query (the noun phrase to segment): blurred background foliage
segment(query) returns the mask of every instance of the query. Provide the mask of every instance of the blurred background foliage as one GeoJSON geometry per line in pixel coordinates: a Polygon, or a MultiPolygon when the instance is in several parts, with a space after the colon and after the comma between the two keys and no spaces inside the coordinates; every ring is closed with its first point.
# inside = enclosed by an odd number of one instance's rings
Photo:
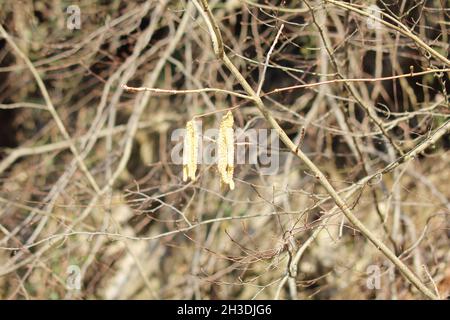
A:
{"type": "MultiPolygon", "coordinates": [[[[188,11],[188,1],[149,0],[145,1],[60,1],[0,0],[0,22],[14,42],[33,64],[44,83],[57,112],[96,183],[107,191],[99,195],[92,189],[47,107],[43,95],[27,65],[4,39],[0,39],[0,297],[4,299],[116,299],[260,299],[408,299],[421,297],[368,241],[347,223],[307,168],[281,145],[279,170],[276,175],[262,176],[257,165],[236,165],[234,192],[220,187],[216,168],[201,164],[196,183],[182,183],[181,166],[173,163],[170,155],[176,142],[171,140],[171,133],[199,114],[205,129],[218,127],[224,109],[233,107],[236,128],[268,128],[254,105],[235,96],[215,92],[171,95],[125,92],[121,84],[179,90],[209,87],[242,92],[242,88],[213,55],[207,28],[195,9],[188,11]],[[67,6],[78,5],[81,15],[81,29],[69,30],[67,6]],[[314,238],[298,262],[296,275],[288,274],[292,257],[313,234],[314,238]],[[380,266],[381,288],[368,288],[368,266],[380,266]],[[79,267],[81,290],[70,290],[68,269],[70,265],[79,267]],[[188,231],[180,211],[196,226],[188,231]]],[[[259,83],[265,57],[282,23],[285,27],[271,58],[263,86],[264,100],[288,134],[317,163],[338,191],[354,190],[347,200],[353,211],[427,283],[445,298],[450,291],[449,242],[449,135],[443,137],[416,159],[360,187],[355,183],[400,158],[341,83],[270,93],[275,89],[337,78],[309,12],[301,1],[210,1],[230,57],[254,88],[259,83]]],[[[412,41],[387,28],[369,29],[367,18],[320,1],[311,1],[333,48],[333,54],[346,78],[378,78],[435,68],[446,67],[416,47],[412,41]]],[[[354,83],[363,100],[370,102],[394,141],[406,152],[412,149],[448,120],[449,72],[383,81],[354,83]]],[[[360,9],[374,4],[403,23],[443,55],[448,57],[450,13],[448,1],[350,1],[360,9]]]]}

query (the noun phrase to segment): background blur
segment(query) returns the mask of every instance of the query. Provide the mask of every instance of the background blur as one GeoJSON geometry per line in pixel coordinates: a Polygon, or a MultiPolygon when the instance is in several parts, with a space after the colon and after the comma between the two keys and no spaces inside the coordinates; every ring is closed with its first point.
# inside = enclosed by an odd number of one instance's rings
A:
{"type": "MultiPolygon", "coordinates": [[[[363,236],[348,223],[309,170],[280,143],[277,174],[262,175],[258,164],[235,165],[235,190],[221,186],[215,165],[199,165],[197,181],[182,182],[182,165],[173,164],[171,154],[177,141],[171,141],[172,131],[184,127],[193,116],[202,116],[203,129],[218,128],[225,109],[232,108],[236,128],[264,129],[269,127],[253,104],[237,96],[216,91],[172,94],[124,91],[122,84],[174,90],[217,88],[244,93],[235,79],[214,55],[208,29],[191,1],[150,0],[146,1],[62,1],[0,0],[0,22],[3,29],[0,39],[0,299],[410,299],[422,297],[363,236]]],[[[226,52],[255,90],[263,74],[265,60],[279,30],[283,27],[270,58],[262,91],[263,99],[285,131],[320,168],[365,225],[389,246],[430,288],[444,298],[450,294],[449,135],[445,135],[415,158],[383,174],[375,174],[414,148],[449,119],[449,72],[436,72],[381,81],[357,81],[351,83],[379,120],[378,127],[340,81],[273,93],[276,89],[337,79],[336,65],[343,79],[378,78],[448,67],[422,50],[411,39],[369,17],[325,1],[310,1],[316,22],[322,27],[322,35],[303,1],[210,0],[210,6],[222,32],[226,52]],[[332,49],[332,61],[324,45],[323,37],[332,49]]],[[[410,1],[352,1],[352,6],[396,25],[403,24],[443,56],[449,57],[450,0],[410,1]],[[383,17],[378,10],[395,19],[383,17]]]]}

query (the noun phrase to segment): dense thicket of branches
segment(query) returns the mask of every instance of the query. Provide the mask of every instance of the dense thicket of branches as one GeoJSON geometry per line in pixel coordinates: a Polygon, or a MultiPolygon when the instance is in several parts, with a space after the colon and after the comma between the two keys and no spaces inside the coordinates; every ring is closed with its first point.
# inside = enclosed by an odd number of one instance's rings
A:
{"type": "MultiPolygon", "coordinates": [[[[450,2],[446,0],[412,1],[269,1],[265,0],[195,1],[150,0],[146,1],[77,1],[81,20],[80,28],[68,28],[76,11],[67,10],[71,1],[3,1],[0,9],[0,298],[35,298],[268,299],[373,299],[447,297],[450,293],[449,146],[450,2]],[[234,164],[234,191],[221,184],[215,164],[199,164],[195,181],[183,181],[182,165],[174,163],[172,133],[194,118],[202,121],[203,131],[218,127],[225,113],[232,111],[235,129],[265,129],[278,126],[287,136],[272,153],[280,161],[275,173],[263,176],[260,163],[234,164]],[[373,237],[385,244],[387,249],[400,259],[401,266],[371,243],[373,237]],[[415,275],[425,291],[398,270],[403,266],[415,275]],[[354,224],[344,209],[357,217],[368,231],[354,224]],[[72,286],[78,279],[82,282],[79,291],[72,286]],[[303,154],[312,161],[312,166],[302,158],[303,154]],[[328,180],[336,194],[325,185],[328,180]]],[[[213,145],[214,137],[203,141],[213,145]]]]}

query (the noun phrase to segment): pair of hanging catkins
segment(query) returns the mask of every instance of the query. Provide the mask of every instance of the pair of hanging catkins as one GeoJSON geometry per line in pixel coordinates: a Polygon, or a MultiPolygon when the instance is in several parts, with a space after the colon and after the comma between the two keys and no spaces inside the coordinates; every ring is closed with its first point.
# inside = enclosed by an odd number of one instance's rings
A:
{"type": "MultiPolygon", "coordinates": [[[[232,191],[235,187],[233,179],[234,167],[234,132],[233,127],[234,121],[232,113],[229,111],[222,119],[219,130],[219,134],[217,142],[218,146],[218,154],[217,167],[220,175],[221,185],[228,185],[232,191]]],[[[184,140],[183,153],[183,181],[187,181],[189,179],[195,181],[196,177],[198,148],[198,136],[197,129],[193,120],[186,123],[186,132],[184,140]]]]}

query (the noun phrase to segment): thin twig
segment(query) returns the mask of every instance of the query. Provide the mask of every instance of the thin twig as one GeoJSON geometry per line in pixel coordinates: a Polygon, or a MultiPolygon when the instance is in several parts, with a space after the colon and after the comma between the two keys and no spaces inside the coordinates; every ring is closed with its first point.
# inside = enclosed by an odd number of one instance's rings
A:
{"type": "Polygon", "coordinates": [[[27,56],[24,54],[14,42],[6,31],[0,23],[0,33],[3,37],[19,56],[23,59],[33,75],[44,98],[47,107],[49,112],[50,112],[65,140],[70,141],[70,149],[77,161],[80,168],[87,178],[94,190],[98,192],[100,189],[96,181],[89,171],[83,160],[82,160],[76,147],[73,143],[70,136],[57,112],[52,102],[49,94],[42,79],[34,66],[27,56]]]}
{"type": "Polygon", "coordinates": [[[259,96],[261,92],[262,88],[265,78],[266,73],[270,59],[270,58],[275,47],[281,34],[284,27],[284,24],[282,24],[279,29],[273,43],[268,52],[266,58],[261,76],[258,87],[256,91],[256,94],[259,96]]]}
{"type": "MultiPolygon", "coordinates": [[[[277,132],[284,144],[313,172],[316,179],[320,182],[327,192],[333,199],[336,204],[342,211],[350,222],[368,239],[399,269],[408,281],[412,283],[422,294],[431,299],[439,299],[436,295],[422,283],[422,282],[390,249],[381,241],[355,216],[330,183],[323,173],[291,140],[272,115],[261,99],[252,88],[239,71],[229,59],[225,52],[221,56],[217,56],[222,60],[225,65],[236,78],[248,94],[253,97],[256,104],[259,110],[269,123],[277,132]]],[[[210,16],[203,14],[203,19],[212,19],[210,16]]],[[[221,38],[216,38],[215,41],[221,41],[221,38]]],[[[207,5],[206,0],[201,3],[207,5]]],[[[209,23],[215,24],[214,20],[209,23]]],[[[210,37],[214,37],[213,33],[210,37]]]]}
{"type": "Polygon", "coordinates": [[[236,96],[241,98],[248,99],[252,99],[247,95],[246,95],[231,91],[218,88],[204,88],[196,89],[182,90],[162,89],[158,88],[138,87],[130,87],[122,83],[122,88],[127,91],[132,92],[141,92],[145,91],[154,93],[169,94],[188,94],[208,92],[216,92],[223,93],[236,96]]]}

